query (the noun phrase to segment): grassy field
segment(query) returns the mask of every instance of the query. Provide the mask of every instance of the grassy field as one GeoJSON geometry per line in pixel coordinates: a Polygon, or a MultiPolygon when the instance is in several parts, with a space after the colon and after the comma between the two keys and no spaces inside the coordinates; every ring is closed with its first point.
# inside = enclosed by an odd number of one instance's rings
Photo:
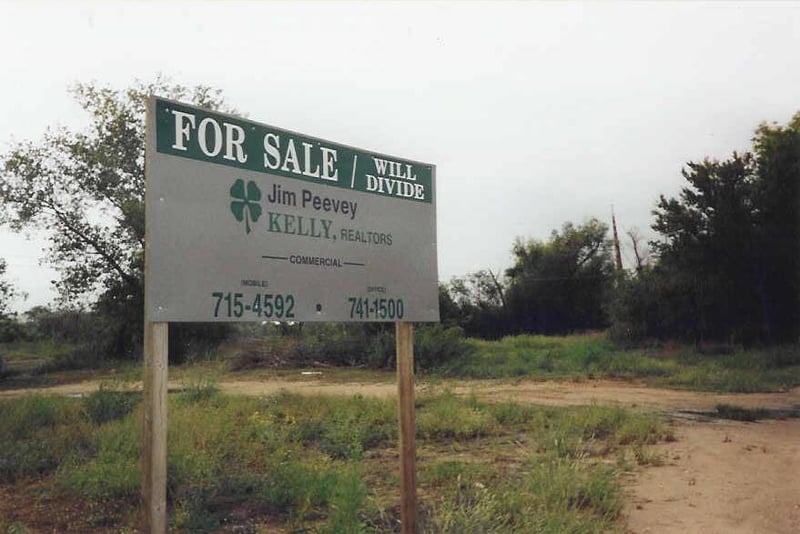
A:
{"type": "Polygon", "coordinates": [[[729,353],[713,355],[701,353],[693,347],[621,350],[614,347],[603,333],[560,337],[526,335],[510,337],[497,341],[468,340],[469,349],[463,357],[450,361],[436,370],[436,374],[447,377],[470,378],[535,378],[539,379],[606,378],[640,379],[653,386],[720,392],[758,392],[779,391],[800,385],[800,346],[794,345],[755,350],[734,350],[729,353]]]}
{"type": "MultiPolygon", "coordinates": [[[[395,532],[398,525],[398,498],[396,402],[353,397],[303,397],[286,394],[260,399],[221,395],[211,381],[170,396],[168,499],[172,532],[212,532],[239,528],[241,532],[395,532]]],[[[648,445],[671,437],[670,429],[660,418],[607,407],[547,408],[504,403],[488,404],[442,391],[417,399],[419,495],[423,532],[622,532],[620,474],[639,464],[657,463],[660,459],[648,451],[648,445]]],[[[139,464],[142,422],[139,395],[106,385],[83,399],[32,396],[0,402],[0,532],[50,531],[119,532],[137,523],[139,500],[139,464]]]]}
{"type": "MultiPolygon", "coordinates": [[[[710,355],[688,347],[618,350],[601,334],[562,337],[518,336],[495,341],[466,340],[461,356],[422,373],[431,392],[417,399],[418,479],[423,532],[623,532],[620,475],[639,466],[662,462],[648,445],[671,438],[671,428],[657,416],[598,406],[561,408],[485,402],[452,394],[446,389],[449,378],[531,380],[606,378],[637,379],[656,386],[712,391],[746,392],[783,390],[800,384],[800,349],[797,345],[710,355]]],[[[172,532],[396,532],[399,519],[396,401],[370,398],[279,395],[265,398],[225,396],[217,385],[223,380],[307,379],[295,369],[266,368],[232,371],[229,364],[237,349],[234,342],[185,366],[170,366],[170,378],[183,384],[182,392],[170,394],[168,499],[172,532]]],[[[5,366],[1,389],[105,378],[99,391],[82,398],[31,396],[0,402],[0,532],[52,531],[125,532],[138,523],[141,432],[141,394],[131,392],[141,375],[141,363],[106,361],[93,369],[73,369],[70,347],[38,343],[0,347],[5,366]]],[[[325,382],[384,382],[393,379],[391,371],[325,367],[325,382]]],[[[718,416],[740,420],[764,418],[763,412],[720,404],[718,416]]]]}
{"type": "MultiPolygon", "coordinates": [[[[614,346],[603,333],[561,337],[522,335],[491,341],[468,339],[461,343],[460,354],[420,372],[426,378],[501,379],[522,379],[547,380],[601,378],[637,379],[653,386],[719,392],[762,392],[781,391],[800,385],[800,344],[758,349],[735,349],[722,354],[708,354],[686,346],[646,348],[622,350],[614,346]]],[[[141,363],[112,361],[94,358],[100,362],[88,369],[72,363],[70,347],[44,342],[0,346],[0,357],[5,361],[5,370],[0,377],[0,388],[33,386],[108,377],[137,380],[141,377],[141,363]]],[[[272,366],[234,371],[238,342],[234,339],[215,352],[205,353],[192,360],[190,365],[171,366],[170,377],[180,380],[202,372],[220,379],[255,380],[275,378],[302,380],[297,370],[290,367],[277,368],[272,366]]],[[[362,381],[386,380],[391,370],[325,367],[326,380],[362,381]]],[[[264,343],[261,353],[268,354],[275,340],[264,343]]],[[[253,341],[247,340],[251,350],[253,341]]],[[[435,339],[429,344],[435,347],[435,339]]]]}

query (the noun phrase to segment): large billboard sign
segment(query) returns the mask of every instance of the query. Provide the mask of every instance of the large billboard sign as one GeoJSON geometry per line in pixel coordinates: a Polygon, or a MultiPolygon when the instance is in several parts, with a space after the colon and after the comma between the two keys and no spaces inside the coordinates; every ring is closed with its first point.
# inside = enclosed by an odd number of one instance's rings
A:
{"type": "Polygon", "coordinates": [[[146,320],[151,322],[212,321],[439,321],[435,217],[435,166],[359,149],[152,96],[148,105],[146,165],[147,191],[146,320]]]}

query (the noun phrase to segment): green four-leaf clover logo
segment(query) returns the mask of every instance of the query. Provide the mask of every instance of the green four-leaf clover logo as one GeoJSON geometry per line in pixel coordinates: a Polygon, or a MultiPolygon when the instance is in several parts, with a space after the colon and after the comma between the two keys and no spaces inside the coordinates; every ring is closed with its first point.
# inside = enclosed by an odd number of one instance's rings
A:
{"type": "Polygon", "coordinates": [[[257,185],[252,181],[248,181],[246,187],[242,179],[237,179],[230,189],[230,195],[234,200],[230,203],[230,208],[234,216],[239,223],[244,220],[247,234],[251,233],[250,222],[257,222],[262,212],[260,204],[261,196],[261,192],[257,185]]]}

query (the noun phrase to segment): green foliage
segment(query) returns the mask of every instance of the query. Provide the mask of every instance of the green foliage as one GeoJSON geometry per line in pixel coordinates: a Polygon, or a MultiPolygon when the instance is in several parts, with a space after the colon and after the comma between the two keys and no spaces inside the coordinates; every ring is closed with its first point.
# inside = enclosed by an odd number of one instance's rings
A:
{"type": "Polygon", "coordinates": [[[183,382],[183,389],[177,398],[179,402],[187,404],[198,403],[207,403],[212,402],[217,399],[220,393],[220,388],[217,379],[213,377],[205,375],[191,377],[183,382]]]}
{"type": "MultiPolygon", "coordinates": [[[[170,398],[170,431],[168,435],[168,494],[172,531],[190,532],[237,528],[241,518],[288,530],[340,533],[391,530],[396,523],[376,502],[377,493],[395,492],[396,476],[376,467],[374,460],[394,448],[397,437],[396,404],[393,400],[337,397],[307,397],[285,394],[263,399],[214,395],[213,401],[188,402],[178,395],[170,398]]],[[[627,447],[644,460],[650,454],[643,446],[667,435],[666,427],[658,418],[611,408],[547,408],[510,403],[486,404],[473,397],[463,399],[446,392],[421,398],[418,408],[421,445],[428,450],[457,448],[465,454],[474,443],[481,449],[469,460],[446,459],[421,462],[420,481],[428,499],[423,503],[425,532],[446,532],[604,532],[618,527],[620,490],[614,469],[584,459],[609,455],[627,447]],[[511,447],[520,458],[511,461],[485,462],[486,454],[509,443],[510,436],[519,443],[511,447]],[[575,444],[572,449],[555,447],[554,441],[575,444]]],[[[59,490],[67,497],[80,499],[91,513],[79,528],[102,527],[112,530],[126,523],[139,505],[142,418],[135,412],[101,423],[86,417],[85,400],[32,397],[0,402],[0,424],[10,432],[0,434],[0,466],[4,481],[53,474],[39,483],[45,491],[59,490]]]]}
{"type": "Polygon", "coordinates": [[[362,534],[365,530],[365,525],[359,516],[367,495],[367,490],[362,480],[358,469],[354,469],[350,472],[345,472],[341,474],[330,500],[331,517],[326,531],[332,534],[362,534]]]}
{"type": "Polygon", "coordinates": [[[7,268],[6,261],[2,258],[0,258],[0,317],[3,317],[7,313],[9,301],[14,295],[14,290],[10,283],[3,279],[7,268]]]}
{"type": "Polygon", "coordinates": [[[613,269],[609,244],[606,238],[607,226],[595,219],[591,219],[578,227],[567,221],[559,231],[553,231],[547,242],[517,239],[513,245],[514,265],[506,270],[505,277],[501,279],[490,270],[481,270],[461,278],[455,278],[441,288],[439,298],[443,324],[461,326],[468,335],[488,339],[497,339],[505,335],[520,333],[560,334],[575,331],[602,328],[607,324],[604,302],[612,280],[613,269]]]}
{"type": "Polygon", "coordinates": [[[455,277],[446,285],[440,285],[439,295],[440,309],[440,316],[443,324],[447,326],[461,326],[469,335],[492,339],[498,337],[509,331],[506,322],[506,305],[507,281],[499,279],[495,273],[487,268],[467,275],[463,278],[455,277]]]}
{"type": "Polygon", "coordinates": [[[478,464],[450,461],[436,463],[423,479],[444,490],[444,494],[429,514],[427,528],[431,532],[552,532],[607,532],[618,529],[617,519],[621,512],[621,489],[614,468],[586,461],[591,456],[603,456],[629,445],[636,457],[656,459],[644,446],[659,439],[669,439],[671,432],[662,421],[650,415],[632,414],[621,409],[595,406],[574,408],[521,407],[511,402],[485,407],[489,412],[508,421],[504,426],[505,431],[528,429],[537,446],[521,465],[508,472],[499,472],[497,465],[478,464]]]}
{"type": "Polygon", "coordinates": [[[57,482],[64,491],[98,503],[121,500],[132,504],[137,502],[140,488],[141,464],[141,421],[127,415],[127,418],[114,420],[92,428],[91,447],[78,453],[74,452],[62,459],[57,475],[57,482]]]}
{"type": "Polygon", "coordinates": [[[231,324],[225,323],[176,323],[170,325],[169,336],[169,358],[170,364],[181,364],[201,358],[215,350],[221,343],[232,335],[234,328],[231,324]]]}
{"type": "Polygon", "coordinates": [[[105,384],[101,384],[100,388],[83,399],[83,407],[86,415],[91,422],[95,424],[101,424],[124,418],[133,411],[141,399],[141,393],[134,391],[129,391],[119,390],[111,386],[105,384]]]}
{"type": "Polygon", "coordinates": [[[762,124],[756,132],[751,153],[736,154],[723,161],[709,160],[688,163],[682,174],[687,183],[677,198],[659,197],[653,227],[662,237],[651,244],[658,256],[658,262],[653,269],[639,271],[635,278],[620,279],[610,311],[613,337],[622,342],[634,344],[648,338],[702,342],[708,340],[748,345],[794,342],[800,333],[800,205],[800,113],[785,126],[762,124]]]}
{"type": "Polygon", "coordinates": [[[3,430],[0,434],[0,481],[7,482],[29,477],[37,477],[49,474],[57,468],[62,458],[67,457],[74,449],[82,449],[86,443],[84,431],[85,427],[82,423],[77,403],[64,401],[53,397],[32,396],[19,399],[0,400],[0,426],[3,430]]]}
{"type": "Polygon", "coordinates": [[[419,325],[414,331],[414,351],[415,365],[421,370],[428,370],[437,368],[463,356],[471,350],[471,346],[465,340],[463,330],[459,327],[446,327],[437,323],[419,325]]]}
{"type": "Polygon", "coordinates": [[[56,404],[53,398],[40,396],[30,396],[17,401],[4,402],[4,409],[0,414],[0,427],[6,437],[17,440],[25,439],[41,428],[51,428],[57,423],[58,412],[56,404]]]}
{"type": "Polygon", "coordinates": [[[800,385],[800,346],[795,344],[771,347],[757,350],[737,350],[727,354],[710,355],[693,348],[679,349],[669,356],[663,355],[661,350],[646,351],[641,349],[620,350],[602,333],[565,337],[521,335],[504,338],[498,341],[468,340],[472,348],[461,357],[450,361],[436,369],[435,373],[444,376],[466,378],[504,378],[527,377],[558,378],[610,377],[619,378],[640,378],[653,385],[711,391],[750,392],[783,390],[800,385]]]}
{"type": "MultiPolygon", "coordinates": [[[[18,293],[10,283],[3,278],[7,267],[4,259],[0,257],[0,343],[5,343],[17,341],[24,337],[24,330],[17,320],[16,315],[9,312],[9,303],[18,293]]],[[[0,356],[0,376],[2,376],[3,368],[3,360],[0,356]]]]}
{"type": "Polygon", "coordinates": [[[305,445],[314,445],[333,458],[342,459],[359,459],[364,451],[396,438],[396,406],[394,402],[372,400],[357,396],[349,398],[339,398],[305,397],[284,395],[273,400],[269,405],[265,417],[269,420],[286,421],[293,436],[305,445]]]}
{"type": "Polygon", "coordinates": [[[770,411],[766,409],[760,408],[753,409],[722,403],[716,405],[716,414],[719,418],[740,421],[746,421],[750,422],[762,419],[767,419],[770,415],[770,411]]]}
{"type": "Polygon", "coordinates": [[[434,440],[453,439],[467,439],[490,435],[495,433],[500,429],[497,421],[484,405],[478,405],[476,401],[466,402],[449,392],[431,399],[422,399],[419,414],[417,418],[417,433],[424,439],[434,440]]]}
{"type": "Polygon", "coordinates": [[[441,367],[438,371],[448,376],[479,378],[508,378],[526,376],[561,376],[582,375],[601,371],[604,364],[609,361],[613,348],[605,336],[598,334],[591,334],[564,337],[523,335],[506,337],[498,341],[469,340],[473,350],[466,352],[464,356],[441,367]]]}
{"type": "Polygon", "coordinates": [[[505,272],[509,281],[507,301],[508,320],[513,324],[511,332],[557,334],[580,330],[596,329],[607,325],[603,303],[613,272],[610,248],[606,236],[608,227],[594,218],[585,223],[577,227],[568,222],[563,225],[560,233],[554,231],[548,242],[516,240],[513,249],[515,264],[505,272]]]}
{"type": "Polygon", "coordinates": [[[60,272],[61,278],[56,284],[64,303],[78,302],[84,296],[100,295],[94,308],[104,320],[109,331],[103,351],[117,356],[135,355],[141,343],[143,310],[144,226],[144,140],[145,105],[149,94],[192,102],[201,107],[219,109],[224,106],[219,93],[203,86],[190,89],[158,79],[152,84],[137,83],[128,90],[120,91],[88,84],[78,84],[71,90],[77,102],[90,116],[90,127],[82,131],[59,129],[48,131],[41,140],[14,143],[9,151],[0,157],[0,223],[5,223],[15,230],[46,228],[52,236],[48,259],[60,272]]]}
{"type": "MultiPolygon", "coordinates": [[[[290,333],[268,332],[258,339],[246,340],[244,349],[234,356],[228,364],[233,371],[265,367],[329,365],[354,367],[385,368],[394,366],[395,350],[394,324],[384,323],[309,323],[302,325],[302,329],[290,333]]],[[[419,324],[414,331],[415,366],[421,371],[427,371],[462,356],[470,350],[470,345],[465,341],[461,328],[453,326],[448,327],[438,324],[419,324]]]]}

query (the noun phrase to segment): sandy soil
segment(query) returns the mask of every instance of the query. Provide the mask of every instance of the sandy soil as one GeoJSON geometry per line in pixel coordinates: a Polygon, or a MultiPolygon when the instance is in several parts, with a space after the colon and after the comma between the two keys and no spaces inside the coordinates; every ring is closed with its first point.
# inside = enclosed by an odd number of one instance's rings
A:
{"type": "Polygon", "coordinates": [[[645,470],[632,480],[629,489],[631,497],[627,509],[629,532],[639,534],[650,533],[758,534],[799,533],[800,528],[800,420],[752,422],[688,422],[677,428],[677,442],[657,446],[664,455],[666,465],[645,470]]]}
{"type": "MultiPolygon", "coordinates": [[[[416,389],[417,396],[445,387],[459,394],[475,394],[481,398],[551,405],[612,404],[634,409],[672,413],[682,411],[713,411],[716,405],[721,403],[753,408],[787,409],[800,408],[800,388],[778,393],[736,394],[699,392],[654,388],[633,382],[611,380],[553,381],[519,381],[515,382],[490,380],[472,381],[449,381],[442,387],[434,383],[418,382],[416,389]]],[[[323,373],[304,380],[226,380],[219,384],[225,393],[258,396],[267,396],[283,391],[312,395],[352,395],[357,394],[373,397],[390,397],[396,395],[398,386],[393,382],[327,382],[323,373]]],[[[0,390],[0,398],[21,396],[33,393],[78,396],[97,390],[100,383],[95,380],[46,387],[0,390]]],[[[170,381],[170,391],[181,389],[182,383],[170,381]]],[[[132,384],[132,388],[141,388],[141,384],[132,384]]]]}
{"type": "MultiPolygon", "coordinates": [[[[628,477],[628,503],[625,510],[630,533],[777,534],[800,533],[800,419],[744,423],[686,418],[686,413],[709,412],[721,403],[751,408],[800,409],[800,387],[783,393],[757,394],[716,394],[651,388],[635,383],[605,380],[575,382],[491,381],[447,382],[448,388],[459,394],[473,394],[486,399],[552,405],[611,404],[642,410],[663,412],[676,416],[676,442],[657,445],[656,450],[664,460],[663,466],[649,468],[628,477]]],[[[390,397],[397,394],[394,382],[366,383],[327,383],[324,374],[299,381],[270,380],[221,382],[221,387],[227,394],[268,395],[284,391],[313,395],[324,394],[390,397]]],[[[19,396],[35,392],[40,394],[81,395],[98,389],[98,382],[85,382],[45,388],[8,390],[0,391],[0,397],[19,396]]],[[[436,385],[421,383],[416,388],[417,395],[440,388],[436,385]]],[[[180,389],[180,383],[170,383],[170,389],[180,389]]]]}

